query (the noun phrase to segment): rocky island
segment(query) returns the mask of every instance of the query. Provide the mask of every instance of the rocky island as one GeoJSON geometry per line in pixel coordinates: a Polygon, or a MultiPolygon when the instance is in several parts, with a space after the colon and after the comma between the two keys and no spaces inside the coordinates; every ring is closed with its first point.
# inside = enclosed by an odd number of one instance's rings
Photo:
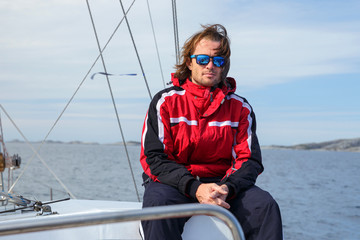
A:
{"type": "Polygon", "coordinates": [[[356,138],[352,139],[340,139],[336,140],[317,143],[310,143],[294,145],[291,146],[273,145],[265,147],[266,148],[288,149],[307,150],[317,150],[338,151],[345,151],[356,152],[360,152],[360,138],[356,138]]]}

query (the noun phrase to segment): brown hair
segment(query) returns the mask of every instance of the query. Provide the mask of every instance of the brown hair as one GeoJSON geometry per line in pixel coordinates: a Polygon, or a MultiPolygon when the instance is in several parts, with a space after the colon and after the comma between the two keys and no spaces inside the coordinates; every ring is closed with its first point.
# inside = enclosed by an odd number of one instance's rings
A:
{"type": "Polygon", "coordinates": [[[195,50],[198,43],[203,39],[207,39],[220,42],[220,47],[216,50],[218,50],[217,55],[225,58],[225,64],[223,67],[222,78],[222,82],[226,77],[230,67],[230,57],[231,53],[230,48],[230,41],[227,35],[227,31],[226,31],[225,27],[219,24],[212,25],[201,25],[203,30],[195,34],[188,39],[184,44],[180,58],[181,62],[179,65],[175,65],[176,72],[175,72],[174,76],[180,80],[185,80],[191,76],[191,70],[187,67],[187,63],[191,60],[190,57],[195,50]]]}

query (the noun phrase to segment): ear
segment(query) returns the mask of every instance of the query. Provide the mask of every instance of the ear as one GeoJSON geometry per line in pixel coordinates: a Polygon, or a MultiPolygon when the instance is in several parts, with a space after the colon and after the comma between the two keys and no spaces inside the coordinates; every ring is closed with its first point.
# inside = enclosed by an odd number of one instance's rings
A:
{"type": "Polygon", "coordinates": [[[192,70],[192,59],[188,59],[186,62],[186,64],[189,70],[192,70]]]}

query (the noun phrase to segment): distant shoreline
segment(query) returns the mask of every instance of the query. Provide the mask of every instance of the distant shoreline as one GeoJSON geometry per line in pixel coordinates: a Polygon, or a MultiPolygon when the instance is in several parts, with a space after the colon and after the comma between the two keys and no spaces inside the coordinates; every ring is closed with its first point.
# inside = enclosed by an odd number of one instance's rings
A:
{"type": "MultiPolygon", "coordinates": [[[[341,139],[323,142],[315,143],[309,143],[293,145],[289,146],[279,145],[270,145],[262,146],[263,149],[282,149],[305,150],[311,150],[334,151],[360,152],[360,138],[355,138],[353,139],[341,139]]],[[[94,145],[120,145],[120,146],[124,145],[123,142],[107,143],[88,142],[80,141],[71,141],[67,142],[61,141],[48,140],[44,143],[51,144],[71,144],[94,145]]],[[[129,141],[125,143],[128,146],[140,146],[142,142],[134,141],[129,141]]],[[[17,140],[13,140],[8,143],[25,143],[25,141],[17,140]]],[[[41,141],[33,141],[30,143],[41,143],[41,141]]]]}
{"type": "MultiPolygon", "coordinates": [[[[124,145],[124,143],[123,142],[107,143],[89,142],[79,141],[67,141],[69,142],[62,141],[46,140],[45,143],[50,144],[72,144],[91,145],[124,145]]],[[[126,145],[132,146],[136,146],[141,145],[141,143],[136,141],[130,141],[126,142],[126,145]]],[[[8,141],[8,143],[25,143],[25,141],[15,139],[15,140],[8,141]]],[[[41,143],[41,141],[29,141],[32,143],[41,143]]]]}

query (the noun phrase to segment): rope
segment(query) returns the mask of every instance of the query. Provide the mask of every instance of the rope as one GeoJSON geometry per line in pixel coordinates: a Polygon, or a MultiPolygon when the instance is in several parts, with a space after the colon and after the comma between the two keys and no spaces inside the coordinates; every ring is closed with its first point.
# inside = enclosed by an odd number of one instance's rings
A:
{"type": "Polygon", "coordinates": [[[119,0],[119,2],[121,6],[125,19],[128,29],[130,36],[132,40],[133,46],[136,53],[141,70],[143,75],[144,79],[148,92],[151,101],[152,97],[150,90],[145,74],[140,58],[138,53],[137,49],[130,26],[122,3],[122,0],[119,0]]]}
{"type": "Polygon", "coordinates": [[[177,15],[176,4],[176,0],[172,0],[172,4],[173,18],[173,24],[174,34],[175,48],[176,60],[176,64],[178,65],[180,61],[180,57],[179,42],[178,32],[177,15]]]}
{"type": "MultiPolygon", "coordinates": [[[[36,155],[47,169],[54,177],[59,183],[67,192],[72,198],[77,199],[65,185],[57,176],[47,164],[44,159],[40,156],[37,150],[35,150],[28,140],[21,131],[9,115],[0,103],[0,107],[4,112],[17,130],[21,135],[26,142],[32,150],[34,153],[29,162],[28,162],[23,170],[19,176],[10,188],[8,192],[11,192],[14,187],[24,173],[27,168],[34,158],[35,154],[36,155]]],[[[39,149],[44,142],[45,141],[43,141],[40,146],[39,149]]]]}
{"type": "Polygon", "coordinates": [[[89,77],[93,80],[95,76],[96,75],[98,74],[110,76],[134,76],[138,75],[134,73],[126,74],[114,74],[102,72],[98,72],[91,75],[93,76],[89,77]]]}
{"type": "Polygon", "coordinates": [[[151,13],[149,2],[149,0],[147,0],[147,4],[149,16],[152,29],[154,41],[156,49],[159,65],[162,78],[164,89],[166,86],[164,78],[162,66],[159,53],[156,37],[153,24],[151,13]]]}
{"type": "MultiPolygon", "coordinates": [[[[100,53],[101,58],[103,67],[104,69],[110,93],[118,123],[119,128],[122,138],[124,145],[127,158],[131,172],[135,189],[138,200],[140,203],[140,198],[138,190],[136,184],[134,175],[129,156],[126,143],[122,129],[116,105],[111,86],[109,79],[109,74],[108,76],[107,71],[105,63],[103,56],[101,52],[101,49],[97,33],[95,25],[93,18],[88,0],[86,0],[93,28],[95,36],[97,43],[98,49],[100,53]]],[[[125,17],[126,23],[127,21],[126,14],[124,8],[122,7],[125,17]]],[[[122,2],[121,5],[122,6],[122,2]]]]}
{"type": "MultiPolygon", "coordinates": [[[[119,23],[106,43],[100,53],[96,58],[88,71],[71,97],[62,111],[58,117],[40,145],[37,151],[39,151],[58,122],[70,104],[81,87],[97,62],[101,55],[103,53],[115,34],[122,23],[124,19],[124,16],[119,23]]],[[[14,187],[21,177],[23,175],[24,171],[19,175],[17,179],[12,186],[11,189],[14,187]]],[[[135,1],[136,0],[133,0],[133,1],[128,9],[126,13],[128,13],[132,7],[135,1]]],[[[34,157],[34,154],[29,162],[30,163],[34,157]]]]}
{"type": "MultiPolygon", "coordinates": [[[[119,0],[119,2],[121,6],[129,32],[130,35],[132,40],[135,51],[142,71],[147,88],[150,99],[151,100],[152,98],[151,94],[146,77],[142,66],[141,62],[136,46],[131,30],[126,14],[121,0],[119,0]]],[[[138,190],[136,184],[134,173],[128,154],[126,142],[123,136],[123,141],[127,156],[128,156],[128,163],[130,170],[132,176],[133,182],[137,196],[138,200],[139,203],[140,201],[140,199],[138,190]]]]}
{"type": "MultiPolygon", "coordinates": [[[[30,143],[17,127],[16,127],[27,143],[32,148],[34,153],[30,160],[27,164],[24,169],[14,182],[9,191],[13,189],[24,173],[25,171],[36,155],[43,161],[42,159],[37,152],[39,151],[58,122],[70,104],[81,87],[94,67],[100,57],[105,50],[115,34],[122,23],[125,17],[125,15],[120,21],[104,46],[101,50],[99,55],[98,55],[85,75],[75,91],[58,117],[48,132],[44,139],[41,143],[37,150],[34,150],[30,143]]],[[[76,197],[69,191],[65,185],[63,187],[69,194],[72,198],[76,199],[76,197]]],[[[135,0],[133,0],[131,4],[126,12],[126,14],[129,12],[135,2],[135,0]]],[[[12,121],[15,126],[16,126],[14,122],[12,121]]],[[[10,119],[9,115],[7,114],[9,118],[10,119]]],[[[4,108],[1,106],[0,104],[1,108],[4,108]]],[[[4,111],[5,113],[5,109],[3,109],[4,111]]]]}

